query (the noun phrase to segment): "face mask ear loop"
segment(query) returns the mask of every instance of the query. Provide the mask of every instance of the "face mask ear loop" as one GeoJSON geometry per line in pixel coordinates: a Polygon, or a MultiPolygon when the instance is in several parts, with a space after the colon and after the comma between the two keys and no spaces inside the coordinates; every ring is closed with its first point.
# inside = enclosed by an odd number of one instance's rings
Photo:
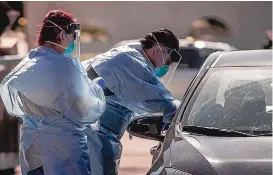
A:
{"type": "Polygon", "coordinates": [[[51,23],[57,27],[61,30],[63,31],[65,29],[63,29],[59,26],[53,22],[49,20],[44,21],[47,22],[47,21],[51,23]]]}
{"type": "MultiPolygon", "coordinates": [[[[44,21],[47,22],[47,21],[51,23],[57,27],[62,31],[64,31],[66,35],[69,39],[70,43],[71,42],[73,41],[71,39],[65,31],[64,29],[63,29],[59,26],[53,22],[49,20],[44,21]]],[[[58,44],[48,41],[45,42],[47,42],[61,47],[65,49],[67,48],[65,47],[64,47],[58,44]]]]}
{"type": "Polygon", "coordinates": [[[142,48],[142,51],[144,54],[147,60],[150,62],[154,69],[156,68],[152,63],[142,48]]]}
{"type": "Polygon", "coordinates": [[[66,35],[68,38],[70,42],[70,44],[73,40],[72,41],[66,32],[66,35]]]}
{"type": "Polygon", "coordinates": [[[156,40],[156,42],[159,46],[160,51],[162,56],[163,62],[164,65],[165,63],[165,58],[164,58],[162,50],[158,41],[155,36],[151,33],[150,33],[152,37],[156,40]]]}
{"type": "Polygon", "coordinates": [[[46,41],[44,42],[50,43],[57,46],[62,47],[63,49],[67,49],[66,48],[60,45],[50,41],[46,41]]]}
{"type": "MultiPolygon", "coordinates": [[[[53,22],[49,20],[47,20],[43,23],[48,22],[50,22],[51,23],[55,26],[59,28],[60,30],[65,32],[64,29],[63,29],[59,26],[53,22]]],[[[44,42],[51,43],[52,44],[63,48],[66,49],[66,48],[60,45],[50,41],[46,41],[44,42]]],[[[69,37],[69,39],[70,39],[70,38],[69,37]]]]}

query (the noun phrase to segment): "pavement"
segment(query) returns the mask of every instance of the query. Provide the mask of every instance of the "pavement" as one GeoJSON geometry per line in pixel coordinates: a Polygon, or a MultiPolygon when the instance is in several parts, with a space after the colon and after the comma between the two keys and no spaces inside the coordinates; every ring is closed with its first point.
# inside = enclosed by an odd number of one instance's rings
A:
{"type": "Polygon", "coordinates": [[[151,166],[152,157],[150,153],[150,148],[157,145],[158,142],[139,138],[135,137],[133,137],[131,141],[129,138],[129,134],[126,132],[123,137],[122,140],[123,148],[123,152],[120,165],[119,175],[145,175],[151,166]]]}

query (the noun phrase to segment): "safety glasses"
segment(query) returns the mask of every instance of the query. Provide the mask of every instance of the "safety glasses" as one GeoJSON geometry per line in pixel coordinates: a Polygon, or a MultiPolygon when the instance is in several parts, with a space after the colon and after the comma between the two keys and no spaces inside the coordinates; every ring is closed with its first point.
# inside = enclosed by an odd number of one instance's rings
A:
{"type": "Polygon", "coordinates": [[[176,49],[172,49],[165,46],[167,50],[167,52],[171,59],[171,62],[176,62],[176,63],[180,61],[182,57],[176,49]]]}

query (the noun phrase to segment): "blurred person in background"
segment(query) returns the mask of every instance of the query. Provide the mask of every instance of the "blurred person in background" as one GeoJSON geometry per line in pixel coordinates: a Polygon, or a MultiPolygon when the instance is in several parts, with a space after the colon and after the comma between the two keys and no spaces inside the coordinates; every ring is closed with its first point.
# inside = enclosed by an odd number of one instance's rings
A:
{"type": "Polygon", "coordinates": [[[16,55],[25,56],[28,51],[28,44],[26,40],[26,36],[24,32],[23,31],[24,25],[26,25],[27,21],[23,16],[23,2],[19,1],[7,2],[8,1],[3,1],[1,2],[0,3],[0,22],[1,20],[0,27],[0,56],[3,55],[16,55]]]}
{"type": "Polygon", "coordinates": [[[97,84],[93,82],[89,79],[85,70],[77,58],[70,56],[74,53],[79,53],[78,47],[79,43],[78,33],[80,26],[75,23],[74,17],[70,14],[61,10],[51,10],[45,17],[41,26],[41,29],[37,37],[38,47],[30,51],[27,55],[4,79],[1,84],[1,96],[6,109],[9,114],[23,119],[23,124],[21,129],[20,148],[20,163],[23,175],[58,175],[62,174],[71,175],[75,175],[90,174],[90,157],[92,157],[93,150],[89,146],[85,132],[92,132],[93,130],[86,126],[96,122],[104,111],[106,106],[102,88],[97,84]]]}
{"type": "Polygon", "coordinates": [[[23,2],[17,1],[9,2],[5,1],[1,1],[0,4],[0,22],[1,20],[0,27],[0,36],[6,29],[7,31],[7,26],[10,30],[14,30],[17,28],[18,24],[18,19],[23,16],[23,2]]]}
{"type": "Polygon", "coordinates": [[[200,40],[209,41],[222,42],[226,39],[225,38],[229,37],[231,33],[230,28],[226,23],[225,21],[217,17],[213,16],[205,16],[203,17],[202,17],[193,21],[191,27],[190,31],[187,36],[186,38],[190,38],[194,40],[200,40]]]}
{"type": "MultiPolygon", "coordinates": [[[[6,110],[2,100],[2,98],[0,98],[0,175],[14,175],[15,173],[15,168],[19,163],[19,154],[18,156],[19,148],[18,142],[19,138],[19,122],[18,118],[9,115],[6,110]]],[[[3,66],[5,65],[0,65],[0,81],[8,74],[10,70],[9,67],[3,66]]]]}
{"type": "MultiPolygon", "coordinates": [[[[0,100],[0,175],[12,175],[16,174],[16,168],[19,164],[19,134],[20,120],[14,116],[9,115],[5,108],[1,97],[0,100]]],[[[2,1],[0,4],[0,56],[7,55],[7,50],[2,48],[2,44],[6,44],[1,40],[3,38],[3,34],[5,34],[11,30],[15,30],[17,25],[17,20],[20,16],[21,9],[20,6],[23,2],[10,2],[2,1]]],[[[9,73],[12,68],[10,65],[0,65],[0,83],[5,76],[9,73]]]]}
{"type": "Polygon", "coordinates": [[[83,66],[87,69],[88,76],[92,79],[98,77],[102,77],[105,81],[106,88],[103,90],[106,97],[106,109],[99,121],[98,138],[93,144],[97,149],[97,157],[91,160],[91,166],[97,168],[91,170],[91,174],[98,175],[117,175],[122,151],[122,145],[120,141],[127,127],[130,120],[136,114],[141,115],[148,113],[164,113],[163,122],[170,123],[180,103],[174,99],[172,95],[162,83],[167,81],[168,83],[180,61],[181,57],[178,52],[179,48],[179,41],[173,32],[167,29],[159,29],[147,34],[140,40],[141,48],[135,48],[128,45],[117,47],[95,57],[83,62],[83,66]],[[168,78],[164,80],[164,76],[168,78]]]}

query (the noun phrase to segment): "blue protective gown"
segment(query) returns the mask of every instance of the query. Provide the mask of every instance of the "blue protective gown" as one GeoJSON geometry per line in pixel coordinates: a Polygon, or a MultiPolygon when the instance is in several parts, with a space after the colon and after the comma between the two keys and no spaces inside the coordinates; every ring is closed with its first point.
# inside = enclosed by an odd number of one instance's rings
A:
{"type": "Polygon", "coordinates": [[[29,52],[27,56],[20,62],[2,82],[1,91],[1,96],[7,110],[10,114],[23,118],[23,125],[21,130],[20,147],[20,162],[23,175],[27,175],[27,172],[42,166],[45,174],[50,175],[81,175],[90,174],[90,157],[94,156],[94,151],[87,140],[92,141],[92,138],[87,139],[87,135],[92,135],[93,131],[89,125],[97,121],[105,109],[105,99],[102,89],[88,78],[85,70],[77,59],[59,54],[53,50],[42,46],[29,52]]]}
{"type": "Polygon", "coordinates": [[[116,48],[114,48],[102,54],[83,62],[83,66],[86,68],[91,65],[99,76],[103,78],[105,81],[107,88],[114,93],[114,95],[106,96],[106,109],[100,119],[100,126],[98,134],[102,144],[97,147],[100,158],[95,159],[92,164],[96,164],[96,167],[101,167],[101,170],[97,169],[97,171],[93,173],[97,175],[102,174],[108,175],[117,174],[122,150],[122,146],[120,140],[128,125],[130,119],[135,115],[143,115],[146,113],[164,113],[164,122],[170,122],[177,109],[174,99],[170,92],[165,87],[156,77],[154,73],[154,68],[150,62],[141,54],[141,49],[137,49],[127,45],[116,48]],[[97,161],[101,159],[101,163],[97,161]]]}

